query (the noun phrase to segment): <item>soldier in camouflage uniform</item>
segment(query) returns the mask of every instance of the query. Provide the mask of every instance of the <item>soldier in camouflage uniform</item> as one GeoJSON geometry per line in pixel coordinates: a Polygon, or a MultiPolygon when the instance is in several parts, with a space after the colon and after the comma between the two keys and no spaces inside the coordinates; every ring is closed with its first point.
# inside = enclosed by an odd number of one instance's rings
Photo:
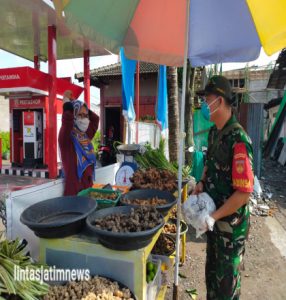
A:
{"type": "Polygon", "coordinates": [[[198,93],[204,95],[204,101],[202,105],[202,113],[206,119],[213,121],[216,124],[210,129],[208,141],[208,150],[204,173],[201,180],[197,185],[194,193],[207,192],[215,202],[217,210],[201,225],[211,228],[213,224],[213,231],[207,231],[207,248],[206,273],[207,299],[212,300],[222,300],[239,299],[240,291],[240,272],[242,264],[242,260],[245,250],[245,241],[247,237],[249,228],[249,208],[248,204],[249,196],[253,189],[253,154],[251,140],[232,114],[231,89],[229,82],[224,76],[213,76],[203,92],[198,93]]]}

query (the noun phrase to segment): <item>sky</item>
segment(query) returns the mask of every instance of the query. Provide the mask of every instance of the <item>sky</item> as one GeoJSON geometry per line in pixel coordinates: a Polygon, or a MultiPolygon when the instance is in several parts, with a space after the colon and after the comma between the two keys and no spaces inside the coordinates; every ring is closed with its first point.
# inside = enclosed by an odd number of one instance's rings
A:
{"type": "MultiPolygon", "coordinates": [[[[73,83],[81,85],[78,81],[73,78],[75,73],[83,72],[83,59],[61,60],[57,60],[57,77],[71,77],[73,82],[73,83]]],[[[4,51],[0,49],[0,68],[5,68],[27,66],[33,67],[33,62],[24,59],[4,51]]],[[[109,55],[107,56],[94,57],[90,58],[90,68],[91,70],[95,68],[119,62],[118,61],[118,55],[109,55]]],[[[268,57],[262,49],[261,53],[258,59],[249,63],[249,66],[265,66],[272,62],[275,62],[280,52],[268,57]]],[[[242,68],[247,64],[244,63],[227,63],[223,65],[223,71],[242,68]]],[[[98,104],[100,97],[99,89],[91,86],[91,103],[98,104]]],[[[48,71],[48,63],[41,63],[41,71],[46,72],[48,71]]],[[[83,101],[83,92],[80,98],[83,101]]]]}
{"type": "MultiPolygon", "coordinates": [[[[271,56],[266,55],[266,54],[262,48],[260,55],[258,59],[250,62],[248,63],[249,67],[252,66],[265,66],[272,62],[276,63],[275,62],[280,52],[278,52],[274,54],[271,56]]],[[[223,71],[231,70],[236,69],[244,68],[246,64],[247,63],[227,63],[223,64],[223,71]]]]}

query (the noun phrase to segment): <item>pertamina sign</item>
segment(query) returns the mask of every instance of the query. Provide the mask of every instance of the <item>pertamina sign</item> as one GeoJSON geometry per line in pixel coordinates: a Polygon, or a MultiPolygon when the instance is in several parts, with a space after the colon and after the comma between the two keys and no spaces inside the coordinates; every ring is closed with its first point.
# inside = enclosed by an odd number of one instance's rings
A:
{"type": "Polygon", "coordinates": [[[0,80],[4,81],[5,80],[20,80],[21,78],[19,74],[2,74],[4,75],[0,75],[0,80]]]}

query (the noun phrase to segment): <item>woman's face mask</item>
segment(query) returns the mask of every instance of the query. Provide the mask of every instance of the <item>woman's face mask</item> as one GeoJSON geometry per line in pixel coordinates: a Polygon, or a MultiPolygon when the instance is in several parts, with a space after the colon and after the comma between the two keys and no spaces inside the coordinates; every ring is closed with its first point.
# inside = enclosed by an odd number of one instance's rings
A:
{"type": "Polygon", "coordinates": [[[201,106],[201,112],[204,118],[208,121],[210,121],[211,115],[217,111],[219,107],[218,107],[212,112],[211,113],[210,107],[216,102],[219,97],[215,98],[210,104],[207,103],[205,99],[204,100],[201,106]]]}
{"type": "Polygon", "coordinates": [[[75,122],[76,125],[81,132],[86,132],[89,126],[90,120],[87,118],[82,118],[78,117],[75,122]]]}

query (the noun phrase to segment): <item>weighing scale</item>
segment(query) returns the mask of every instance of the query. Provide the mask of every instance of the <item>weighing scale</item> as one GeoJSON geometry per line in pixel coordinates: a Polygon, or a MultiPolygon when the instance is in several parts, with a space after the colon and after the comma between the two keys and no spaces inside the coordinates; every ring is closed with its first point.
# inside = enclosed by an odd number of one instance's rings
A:
{"type": "Polygon", "coordinates": [[[121,145],[117,147],[118,150],[120,154],[124,156],[123,161],[120,167],[115,176],[115,179],[116,185],[123,186],[131,186],[132,184],[130,181],[130,179],[138,168],[138,166],[134,158],[134,156],[138,153],[140,149],[140,145],[134,144],[129,144],[125,145],[121,145]]]}

